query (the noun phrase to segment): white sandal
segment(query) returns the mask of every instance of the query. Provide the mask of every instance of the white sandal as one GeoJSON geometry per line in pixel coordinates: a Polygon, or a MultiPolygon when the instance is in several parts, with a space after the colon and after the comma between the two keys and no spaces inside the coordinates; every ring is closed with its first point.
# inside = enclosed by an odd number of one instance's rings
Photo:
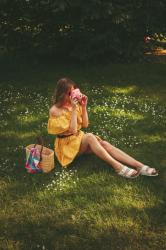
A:
{"type": "Polygon", "coordinates": [[[141,175],[152,176],[158,176],[158,173],[155,168],[152,168],[146,165],[143,165],[140,169],[139,167],[139,171],[141,175]],[[155,170],[155,174],[154,172],[155,170]]]}
{"type": "Polygon", "coordinates": [[[121,170],[118,172],[116,173],[119,175],[124,177],[134,179],[132,178],[137,178],[139,176],[139,172],[135,175],[133,177],[133,173],[136,171],[133,169],[123,165],[121,170]]]}

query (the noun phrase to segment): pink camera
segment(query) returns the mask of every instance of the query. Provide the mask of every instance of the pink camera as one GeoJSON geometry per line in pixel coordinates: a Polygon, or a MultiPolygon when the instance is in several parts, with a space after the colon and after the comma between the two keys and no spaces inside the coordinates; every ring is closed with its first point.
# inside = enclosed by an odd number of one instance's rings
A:
{"type": "Polygon", "coordinates": [[[80,89],[77,88],[73,90],[72,89],[71,96],[74,100],[75,97],[78,101],[80,101],[82,100],[82,96],[83,96],[81,92],[80,93],[80,89]]]}

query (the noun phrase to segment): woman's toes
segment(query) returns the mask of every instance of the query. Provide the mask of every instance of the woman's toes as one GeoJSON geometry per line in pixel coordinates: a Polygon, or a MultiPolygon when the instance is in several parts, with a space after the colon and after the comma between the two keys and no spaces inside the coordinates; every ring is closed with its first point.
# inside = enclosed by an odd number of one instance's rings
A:
{"type": "Polygon", "coordinates": [[[158,174],[158,172],[155,168],[153,171],[153,174],[158,174]]]}
{"type": "Polygon", "coordinates": [[[138,173],[138,171],[134,170],[133,175],[132,173],[132,177],[136,176],[138,173]]]}

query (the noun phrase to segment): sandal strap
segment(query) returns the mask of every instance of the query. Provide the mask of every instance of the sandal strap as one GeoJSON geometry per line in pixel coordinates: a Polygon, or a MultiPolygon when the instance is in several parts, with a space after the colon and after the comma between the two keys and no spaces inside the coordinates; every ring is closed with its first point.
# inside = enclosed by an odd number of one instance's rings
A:
{"type": "Polygon", "coordinates": [[[141,172],[149,174],[153,174],[155,170],[155,168],[152,168],[146,165],[145,165],[141,168],[141,172]]]}
{"type": "Polygon", "coordinates": [[[122,176],[129,177],[129,178],[133,176],[132,175],[135,171],[135,170],[123,165],[123,166],[120,172],[117,173],[122,176]]]}

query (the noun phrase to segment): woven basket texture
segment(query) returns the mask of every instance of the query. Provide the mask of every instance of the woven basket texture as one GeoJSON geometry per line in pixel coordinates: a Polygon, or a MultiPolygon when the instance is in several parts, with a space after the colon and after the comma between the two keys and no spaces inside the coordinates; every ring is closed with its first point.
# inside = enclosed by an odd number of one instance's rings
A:
{"type": "MultiPolygon", "coordinates": [[[[42,172],[47,173],[49,172],[55,167],[54,162],[54,152],[53,150],[43,146],[42,155],[42,159],[40,163],[39,162],[39,167],[44,171],[42,172]]],[[[26,146],[26,159],[28,159],[30,151],[31,148],[34,147],[34,144],[29,144],[31,145],[26,146]]],[[[37,147],[40,151],[42,146],[38,144],[36,144],[36,149],[37,147]]]]}

